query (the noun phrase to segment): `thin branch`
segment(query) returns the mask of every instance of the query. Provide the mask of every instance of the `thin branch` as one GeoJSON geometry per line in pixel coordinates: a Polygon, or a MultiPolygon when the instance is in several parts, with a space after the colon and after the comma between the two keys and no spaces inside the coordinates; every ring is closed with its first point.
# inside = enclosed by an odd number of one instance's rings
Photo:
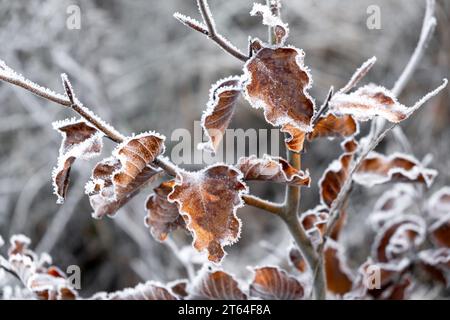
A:
{"type": "Polygon", "coordinates": [[[260,198],[252,195],[243,195],[242,198],[247,206],[248,205],[267,211],[276,215],[280,215],[281,212],[283,208],[283,205],[266,200],[260,198]]]}
{"type": "Polygon", "coordinates": [[[244,54],[227,40],[223,36],[217,32],[215,25],[214,19],[209,8],[209,6],[206,0],[197,0],[199,10],[204,22],[204,25],[189,17],[183,15],[179,13],[175,13],[174,16],[175,18],[187,26],[207,36],[223,49],[230,54],[243,62],[247,61],[250,58],[244,54]]]}
{"type": "Polygon", "coordinates": [[[311,122],[313,126],[318,122],[321,116],[327,112],[329,106],[329,102],[331,99],[334,93],[334,88],[335,87],[331,86],[328,92],[327,96],[325,100],[321,106],[318,111],[314,116],[311,122]]]}

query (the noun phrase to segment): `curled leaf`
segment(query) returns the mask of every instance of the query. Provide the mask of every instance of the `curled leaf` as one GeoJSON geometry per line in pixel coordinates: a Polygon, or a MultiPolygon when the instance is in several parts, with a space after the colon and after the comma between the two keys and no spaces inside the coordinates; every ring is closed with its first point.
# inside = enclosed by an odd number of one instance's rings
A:
{"type": "Polygon", "coordinates": [[[86,192],[89,196],[91,205],[94,210],[93,217],[100,218],[106,215],[112,216],[126,203],[142,189],[160,170],[150,165],[160,154],[164,152],[164,137],[154,133],[145,133],[129,138],[115,148],[113,152],[113,156],[105,159],[97,164],[92,173],[91,179],[86,186],[86,192]]]}
{"type": "Polygon", "coordinates": [[[237,209],[243,205],[241,195],[247,192],[247,187],[242,181],[242,176],[240,172],[230,166],[218,164],[209,167],[197,172],[189,172],[183,171],[179,173],[173,191],[169,194],[168,199],[178,205],[180,212],[185,218],[187,225],[187,229],[192,232],[194,239],[193,245],[199,251],[207,250],[209,260],[217,263],[220,262],[225,254],[223,247],[231,244],[237,241],[240,233],[241,223],[235,213],[237,209]]]}
{"type": "Polygon", "coordinates": [[[297,152],[301,152],[304,148],[304,143],[306,136],[306,132],[300,129],[293,125],[289,124],[286,124],[281,127],[281,132],[287,133],[287,137],[285,138],[285,142],[286,146],[290,151],[297,152]]]}
{"type": "Polygon", "coordinates": [[[334,240],[328,239],[324,251],[324,261],[327,289],[334,294],[343,295],[347,293],[352,289],[354,278],[349,268],[346,263],[342,246],[334,240]]]}
{"type": "Polygon", "coordinates": [[[210,96],[205,113],[203,114],[201,123],[208,140],[206,143],[199,144],[199,148],[206,149],[211,152],[216,152],[226,130],[227,129],[234,113],[235,107],[242,89],[241,83],[241,79],[238,75],[220,80],[210,88],[210,96]]]}
{"type": "Polygon", "coordinates": [[[62,136],[62,141],[59,153],[57,165],[53,170],[52,176],[54,191],[58,198],[56,203],[63,203],[66,196],[69,183],[69,177],[72,165],[77,158],[87,160],[99,155],[100,155],[103,145],[102,140],[103,134],[85,121],[81,119],[68,119],[66,120],[53,123],[53,128],[59,132],[62,136]]]}
{"type": "Polygon", "coordinates": [[[189,293],[188,299],[195,300],[247,300],[247,296],[240,288],[238,281],[231,275],[221,270],[210,270],[207,268],[203,268],[199,273],[193,283],[189,288],[189,293]]]}
{"type": "Polygon", "coordinates": [[[304,65],[304,51],[290,47],[280,47],[275,49],[264,47],[248,60],[244,67],[245,76],[244,87],[245,97],[254,108],[262,108],[267,122],[275,126],[282,126],[291,125],[303,131],[308,132],[311,130],[311,120],[314,113],[314,102],[307,91],[310,87],[312,82],[308,69],[304,65]]]}
{"type": "Polygon", "coordinates": [[[92,300],[178,300],[178,298],[165,286],[159,283],[152,281],[147,281],[149,282],[139,284],[132,288],[127,288],[123,290],[118,291],[109,293],[103,292],[98,293],[91,297],[92,300]]]}
{"type": "Polygon", "coordinates": [[[433,241],[437,246],[450,248],[450,213],[444,216],[443,216],[430,227],[430,231],[431,237],[433,241]]]}
{"type": "Polygon", "coordinates": [[[376,258],[378,262],[388,262],[392,260],[400,259],[419,246],[424,241],[426,230],[425,223],[422,218],[412,215],[403,215],[385,224],[376,237],[372,249],[372,256],[376,258]]]}
{"type": "Polygon", "coordinates": [[[304,296],[304,285],[298,281],[295,277],[288,275],[285,271],[275,267],[263,267],[254,269],[254,277],[252,282],[250,285],[250,296],[267,300],[301,300],[304,296]]]}
{"type": "Polygon", "coordinates": [[[272,13],[271,9],[269,6],[257,3],[254,3],[250,15],[253,16],[260,15],[263,19],[263,24],[268,26],[274,28],[275,40],[278,45],[283,45],[289,33],[289,29],[287,24],[282,22],[280,18],[272,13]]]}
{"type": "Polygon", "coordinates": [[[440,248],[438,249],[434,249],[426,250],[419,252],[418,256],[421,264],[423,268],[427,271],[432,278],[442,283],[448,287],[450,284],[450,248],[440,248]]]}
{"type": "Polygon", "coordinates": [[[302,273],[306,271],[307,269],[307,264],[305,260],[300,251],[296,246],[292,246],[290,250],[289,251],[289,259],[290,261],[297,270],[302,273]]]}
{"type": "Polygon", "coordinates": [[[369,120],[379,115],[390,122],[398,123],[406,119],[426,102],[446,87],[448,79],[444,79],[443,84],[422,98],[412,107],[407,107],[400,103],[392,92],[381,86],[370,84],[360,88],[354,92],[348,94],[341,92],[336,93],[329,102],[330,109],[337,114],[348,114],[354,116],[356,120],[365,121],[369,120]]]}
{"type": "Polygon", "coordinates": [[[149,228],[154,238],[160,241],[164,241],[169,233],[180,227],[184,227],[185,225],[183,218],[179,213],[177,205],[168,201],[167,197],[172,190],[175,183],[174,179],[162,183],[156,188],[154,189],[154,193],[149,196],[146,202],[147,215],[145,221],[146,224],[149,228]]]}
{"type": "Polygon", "coordinates": [[[447,186],[442,188],[432,195],[429,200],[427,204],[427,210],[428,214],[432,217],[439,218],[448,213],[450,213],[450,187],[447,186]]]}
{"type": "Polygon", "coordinates": [[[346,115],[338,117],[331,113],[327,114],[327,115],[320,117],[314,128],[312,132],[308,133],[307,138],[310,141],[319,138],[327,137],[328,138],[345,137],[349,137],[355,135],[359,130],[358,124],[352,116],[346,115]]]}
{"type": "Polygon", "coordinates": [[[241,157],[238,161],[236,168],[242,172],[245,180],[267,181],[300,186],[309,186],[310,180],[309,173],[298,170],[291,166],[285,159],[278,157],[272,157],[268,155],[264,155],[262,159],[253,155],[249,157],[241,157]]]}

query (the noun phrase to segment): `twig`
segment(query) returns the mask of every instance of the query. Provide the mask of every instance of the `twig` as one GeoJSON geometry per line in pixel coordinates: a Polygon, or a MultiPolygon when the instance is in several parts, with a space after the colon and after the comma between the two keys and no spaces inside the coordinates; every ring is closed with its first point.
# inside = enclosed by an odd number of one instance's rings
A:
{"type": "Polygon", "coordinates": [[[221,34],[217,33],[214,19],[209,8],[207,0],[197,0],[198,7],[201,15],[205,24],[206,25],[199,24],[193,19],[177,13],[174,14],[174,17],[187,26],[207,36],[223,49],[230,54],[240,60],[245,62],[250,58],[247,56],[225,39],[221,34]]]}
{"type": "Polygon", "coordinates": [[[331,86],[328,92],[327,96],[325,100],[321,106],[318,111],[314,116],[311,122],[313,126],[318,122],[321,116],[327,112],[329,106],[329,102],[333,95],[334,91],[334,87],[332,86],[331,86]]]}
{"type": "Polygon", "coordinates": [[[283,208],[283,204],[280,204],[276,203],[266,200],[260,198],[252,195],[243,195],[242,198],[246,204],[266,211],[272,213],[279,216],[283,208]]]}

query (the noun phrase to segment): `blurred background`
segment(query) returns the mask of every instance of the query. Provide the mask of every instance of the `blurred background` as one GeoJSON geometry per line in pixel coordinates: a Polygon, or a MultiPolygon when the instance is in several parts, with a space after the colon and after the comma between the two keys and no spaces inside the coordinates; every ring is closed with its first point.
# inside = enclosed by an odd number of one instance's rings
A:
{"type": "MultiPolygon", "coordinates": [[[[204,36],[185,27],[171,16],[177,11],[199,19],[195,0],[135,1],[116,0],[104,1],[16,1],[0,0],[0,58],[9,66],[39,84],[61,93],[60,72],[68,73],[78,97],[83,103],[124,133],[154,130],[169,137],[177,127],[194,131],[193,121],[200,119],[207,101],[210,85],[222,77],[241,73],[242,63],[224,52],[204,36]],[[81,8],[81,30],[66,29],[67,7],[74,4],[81,8]]],[[[51,171],[56,162],[61,136],[51,128],[51,122],[74,116],[70,111],[0,81],[0,233],[4,239],[17,232],[28,235],[39,252],[49,252],[58,266],[79,265],[82,271],[82,296],[101,290],[115,290],[153,279],[165,282],[185,277],[204,260],[190,249],[191,238],[179,231],[164,245],[155,241],[144,224],[144,200],[152,190],[148,188],[121,210],[115,219],[94,220],[83,188],[97,159],[89,162],[79,161],[74,166],[68,198],[63,206],[56,205],[51,184],[51,171]]],[[[290,26],[289,43],[306,51],[305,64],[310,67],[314,82],[311,94],[320,104],[332,84],[337,89],[344,85],[357,67],[370,57],[376,56],[378,61],[365,80],[391,88],[406,64],[419,38],[425,7],[425,0],[283,0],[282,17],[290,26]],[[366,25],[369,5],[378,5],[381,10],[381,29],[369,30],[366,25]]],[[[292,240],[279,220],[254,208],[243,208],[237,213],[244,223],[240,242],[225,249],[229,253],[224,262],[224,269],[244,278],[249,277],[247,265],[280,264],[288,268],[286,256],[292,240]]],[[[431,161],[429,166],[438,170],[440,174],[431,190],[424,193],[425,198],[435,189],[450,184],[450,102],[448,88],[402,124],[416,157],[421,160],[426,157],[431,161]]],[[[436,15],[438,22],[435,34],[416,72],[400,97],[402,104],[410,105],[450,75],[450,1],[437,1],[436,15]]],[[[219,31],[245,52],[249,34],[266,40],[267,32],[259,17],[250,17],[253,0],[209,0],[219,31]]],[[[367,255],[373,236],[365,221],[379,195],[389,187],[381,186],[369,190],[356,188],[350,201],[349,218],[343,237],[352,267],[358,266],[367,255]]],[[[324,168],[340,154],[339,144],[324,140],[312,144],[303,158],[304,166],[310,170],[313,179],[312,188],[303,190],[301,211],[314,207],[319,201],[317,183],[324,168]]],[[[253,110],[242,98],[230,128],[267,128],[261,110],[253,110]]],[[[268,199],[282,201],[284,193],[283,186],[251,184],[252,192],[268,199]]],[[[378,149],[384,152],[403,151],[391,134],[378,149]]],[[[107,141],[105,157],[114,146],[107,141]]],[[[168,155],[174,143],[168,139],[168,155]]],[[[183,165],[188,170],[202,167],[183,165]]]]}

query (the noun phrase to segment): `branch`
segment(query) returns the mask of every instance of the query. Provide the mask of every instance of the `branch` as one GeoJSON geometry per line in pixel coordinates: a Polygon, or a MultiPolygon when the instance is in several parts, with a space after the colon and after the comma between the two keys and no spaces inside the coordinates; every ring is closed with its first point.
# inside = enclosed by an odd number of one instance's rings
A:
{"type": "Polygon", "coordinates": [[[334,91],[334,87],[332,86],[331,86],[328,92],[327,96],[325,100],[321,106],[318,111],[313,117],[312,121],[311,122],[313,126],[318,122],[321,116],[327,112],[329,106],[329,102],[331,99],[333,95],[334,91]]]}
{"type": "Polygon", "coordinates": [[[219,46],[227,52],[238,59],[244,62],[250,58],[244,54],[227,40],[220,34],[216,32],[215,22],[208,5],[207,0],[197,0],[198,7],[201,15],[203,19],[204,23],[201,23],[189,17],[183,15],[177,12],[173,16],[182,23],[187,26],[198,32],[202,33],[212,40],[219,46]]]}
{"type": "Polygon", "coordinates": [[[272,213],[279,216],[283,208],[283,206],[284,205],[271,202],[252,195],[243,195],[242,197],[245,203],[246,204],[266,211],[272,213]]]}

